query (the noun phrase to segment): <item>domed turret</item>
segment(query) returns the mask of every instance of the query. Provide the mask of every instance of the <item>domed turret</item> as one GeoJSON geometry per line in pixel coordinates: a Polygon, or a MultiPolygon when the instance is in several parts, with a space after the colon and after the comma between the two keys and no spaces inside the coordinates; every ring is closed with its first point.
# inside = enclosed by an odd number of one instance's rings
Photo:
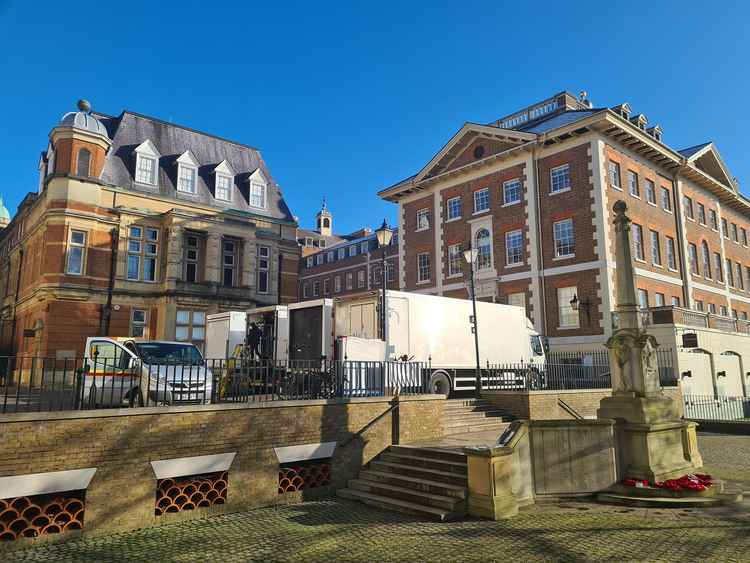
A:
{"type": "Polygon", "coordinates": [[[9,223],[11,218],[8,209],[4,205],[2,197],[0,197],[0,229],[6,227],[9,223]]]}
{"type": "Polygon", "coordinates": [[[54,153],[50,156],[54,161],[54,174],[73,176],[81,178],[99,178],[103,167],[105,158],[112,142],[104,125],[91,114],[91,104],[87,101],[82,99],[77,102],[77,111],[66,113],[50,134],[50,139],[54,153]]]}
{"type": "Polygon", "coordinates": [[[65,127],[71,127],[98,134],[108,137],[106,129],[100,121],[91,115],[91,106],[88,101],[82,99],[77,102],[77,107],[79,111],[66,113],[60,121],[59,125],[65,127]]]}

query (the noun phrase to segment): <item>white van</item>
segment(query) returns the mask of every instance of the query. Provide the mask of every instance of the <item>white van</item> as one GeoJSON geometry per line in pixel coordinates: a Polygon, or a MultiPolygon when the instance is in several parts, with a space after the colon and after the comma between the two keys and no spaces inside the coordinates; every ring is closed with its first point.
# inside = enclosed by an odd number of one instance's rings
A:
{"type": "Polygon", "coordinates": [[[82,406],[94,408],[98,406],[117,407],[125,405],[136,406],[166,404],[207,403],[211,401],[213,388],[213,374],[206,364],[200,351],[192,343],[148,340],[129,338],[89,337],[86,342],[85,361],[81,399],[82,406]]]}

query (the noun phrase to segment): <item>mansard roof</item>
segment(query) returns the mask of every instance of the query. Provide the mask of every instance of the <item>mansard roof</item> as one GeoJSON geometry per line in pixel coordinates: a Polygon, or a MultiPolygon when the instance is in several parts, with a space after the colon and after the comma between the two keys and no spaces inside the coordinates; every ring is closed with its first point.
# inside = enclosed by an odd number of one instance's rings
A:
{"type": "Polygon", "coordinates": [[[135,166],[135,149],[147,141],[155,148],[159,155],[158,180],[158,192],[161,196],[187,200],[224,209],[228,207],[272,220],[294,223],[294,217],[283,198],[280,188],[274,181],[260,153],[256,148],[165,121],[126,110],[117,117],[97,113],[96,116],[106,128],[113,145],[106,158],[101,178],[103,182],[125,189],[153,194],[154,189],[136,184],[134,180],[135,166]],[[213,196],[214,171],[223,161],[235,172],[234,181],[236,188],[243,197],[236,198],[228,205],[216,201],[213,196]],[[177,192],[177,160],[188,151],[198,166],[197,195],[187,195],[177,192]],[[267,209],[261,210],[248,204],[248,178],[259,169],[267,182],[267,209]]]}

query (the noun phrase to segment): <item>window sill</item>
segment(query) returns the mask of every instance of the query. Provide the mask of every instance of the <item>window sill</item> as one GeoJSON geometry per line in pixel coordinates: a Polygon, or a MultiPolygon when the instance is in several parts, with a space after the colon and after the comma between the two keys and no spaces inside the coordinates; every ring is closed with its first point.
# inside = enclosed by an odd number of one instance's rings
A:
{"type": "Polygon", "coordinates": [[[459,273],[450,274],[445,278],[449,280],[452,279],[456,279],[463,278],[463,272],[459,273]]]}
{"type": "Polygon", "coordinates": [[[484,210],[478,211],[474,211],[472,214],[472,216],[476,216],[485,214],[489,212],[490,211],[489,208],[484,210]]]}
{"type": "Polygon", "coordinates": [[[639,263],[646,264],[648,263],[643,259],[635,257],[633,260],[639,263]]]}
{"type": "Polygon", "coordinates": [[[659,268],[659,269],[663,269],[663,265],[662,264],[654,263],[652,261],[652,267],[659,268]]]}
{"type": "Polygon", "coordinates": [[[554,257],[553,260],[554,261],[561,261],[575,258],[575,254],[568,254],[570,255],[558,256],[554,257]]]}
{"type": "Polygon", "coordinates": [[[517,201],[508,203],[504,203],[504,204],[500,206],[503,208],[507,207],[511,207],[515,205],[518,205],[522,202],[519,200],[517,201]]]}
{"type": "Polygon", "coordinates": [[[622,192],[623,191],[622,187],[615,185],[610,183],[610,187],[615,190],[618,191],[622,192]]]}
{"type": "Polygon", "coordinates": [[[679,271],[678,270],[674,268],[668,267],[667,270],[673,273],[679,273],[679,271]]]}
{"type": "Polygon", "coordinates": [[[459,216],[458,217],[454,217],[452,218],[446,219],[445,223],[449,223],[453,222],[458,221],[463,217],[459,216]]]}
{"type": "Polygon", "coordinates": [[[665,212],[669,214],[673,214],[673,211],[671,209],[667,209],[662,207],[662,210],[665,212]]]}
{"type": "Polygon", "coordinates": [[[430,284],[431,280],[428,279],[428,280],[417,281],[416,284],[419,285],[426,285],[430,284]]]}
{"type": "Polygon", "coordinates": [[[642,196],[634,194],[631,192],[629,192],[629,195],[634,198],[640,200],[642,196]]]}
{"type": "Polygon", "coordinates": [[[658,205],[655,202],[647,201],[648,205],[650,205],[654,207],[657,207],[658,209],[658,205]]]}
{"type": "Polygon", "coordinates": [[[429,231],[430,229],[431,228],[428,227],[424,228],[416,229],[414,232],[416,233],[429,231]]]}
{"type": "Polygon", "coordinates": [[[562,330],[560,331],[569,330],[576,330],[580,329],[580,325],[577,325],[573,326],[563,326],[557,327],[557,330],[562,330]]]}
{"type": "Polygon", "coordinates": [[[572,191],[572,188],[568,187],[560,190],[555,191],[551,191],[550,190],[549,195],[556,195],[572,191]]]}
{"type": "Polygon", "coordinates": [[[694,218],[688,217],[686,214],[685,219],[688,221],[690,221],[694,223],[696,222],[694,218]]]}
{"type": "Polygon", "coordinates": [[[522,267],[526,264],[523,261],[521,262],[510,264],[506,264],[505,267],[507,269],[522,267]]]}

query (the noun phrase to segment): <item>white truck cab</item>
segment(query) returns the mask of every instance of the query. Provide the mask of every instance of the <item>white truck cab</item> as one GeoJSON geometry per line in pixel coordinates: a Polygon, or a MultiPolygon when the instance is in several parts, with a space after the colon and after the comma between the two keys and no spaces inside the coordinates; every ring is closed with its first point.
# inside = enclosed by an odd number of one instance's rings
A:
{"type": "Polygon", "coordinates": [[[207,403],[211,401],[213,388],[213,374],[206,365],[200,351],[192,343],[148,340],[129,338],[88,337],[86,342],[83,387],[81,397],[82,405],[92,407],[100,406],[117,407],[125,405],[136,406],[164,404],[207,403]]]}

